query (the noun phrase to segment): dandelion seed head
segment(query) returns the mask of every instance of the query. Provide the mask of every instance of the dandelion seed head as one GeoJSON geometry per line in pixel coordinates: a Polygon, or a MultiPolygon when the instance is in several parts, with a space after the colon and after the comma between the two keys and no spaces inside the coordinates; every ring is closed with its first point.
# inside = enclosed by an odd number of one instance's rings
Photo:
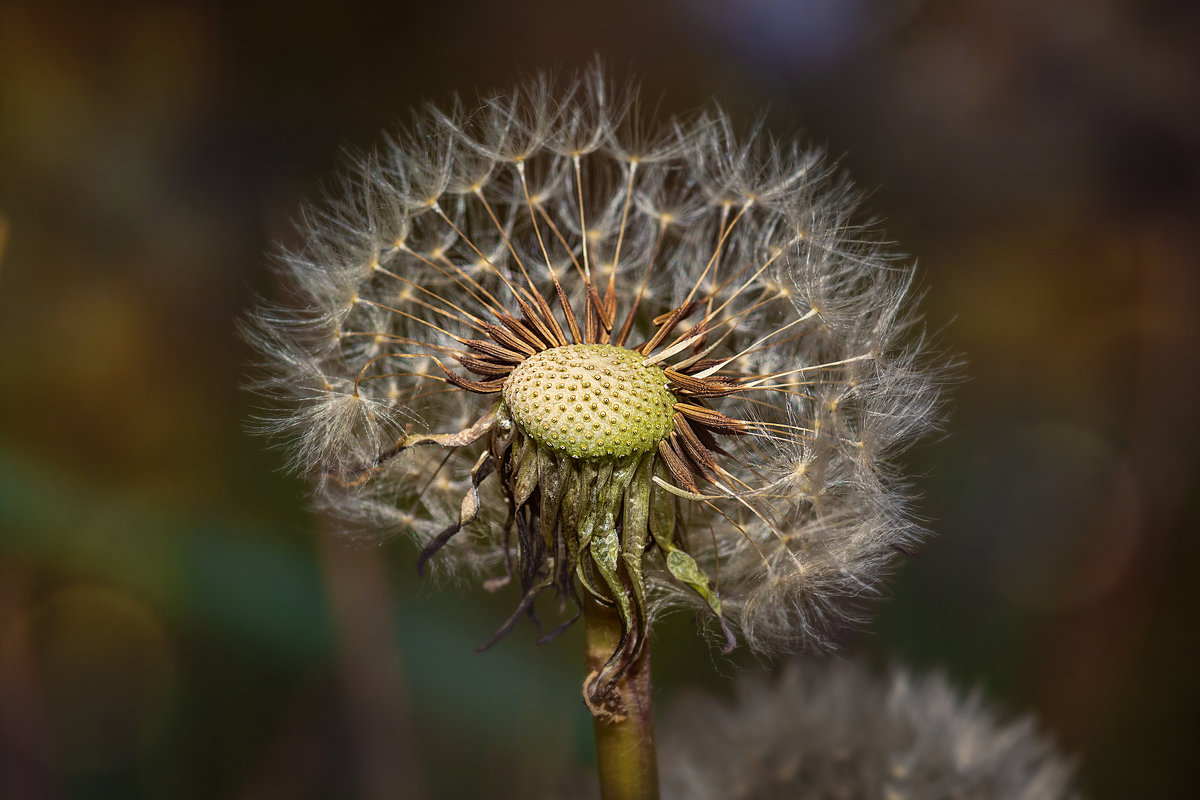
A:
{"type": "Polygon", "coordinates": [[[507,94],[420,112],[410,127],[350,171],[339,190],[302,216],[303,245],[277,259],[293,301],[259,307],[245,327],[264,368],[255,386],[273,401],[261,428],[288,442],[291,467],[313,479],[321,507],[346,520],[357,535],[409,533],[422,549],[421,567],[523,586],[519,617],[542,591],[554,591],[570,605],[584,592],[620,610],[630,651],[614,654],[614,671],[636,654],[655,615],[689,604],[705,609],[715,625],[766,652],[828,645],[836,626],[860,617],[862,600],[878,593],[895,555],[920,539],[894,457],[937,423],[940,397],[934,360],[914,321],[911,270],[858,218],[855,190],[820,153],[772,141],[755,126],[743,133],[718,109],[654,126],[639,110],[635,91],[614,88],[595,70],[563,86],[541,77],[507,94]],[[581,389],[590,367],[627,372],[581,389]]]}

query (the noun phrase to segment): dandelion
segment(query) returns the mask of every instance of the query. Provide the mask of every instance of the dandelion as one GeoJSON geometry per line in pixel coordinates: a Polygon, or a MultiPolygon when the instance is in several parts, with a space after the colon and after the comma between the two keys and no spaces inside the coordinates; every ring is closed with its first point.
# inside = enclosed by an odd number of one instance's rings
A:
{"type": "Polygon", "coordinates": [[[280,259],[293,302],[259,308],[247,330],[269,368],[259,388],[283,399],[264,427],[289,439],[292,467],[314,479],[318,501],[358,535],[409,533],[421,547],[418,566],[477,576],[491,589],[518,582],[522,597],[487,647],[527,616],[537,623],[537,599],[548,591],[558,598],[562,622],[541,639],[551,639],[587,610],[590,673],[583,694],[597,719],[618,722],[631,714],[648,682],[648,635],[654,617],[673,607],[698,607],[731,648],[739,635],[765,653],[828,645],[831,632],[877,590],[895,553],[909,552],[921,533],[906,513],[906,494],[891,465],[894,455],[935,422],[938,397],[910,309],[912,272],[855,220],[855,191],[819,154],[776,144],[755,129],[741,136],[718,109],[647,131],[633,92],[614,93],[595,70],[562,89],[543,78],[473,109],[429,110],[379,153],[364,160],[333,199],[308,214],[305,245],[280,259]]]}

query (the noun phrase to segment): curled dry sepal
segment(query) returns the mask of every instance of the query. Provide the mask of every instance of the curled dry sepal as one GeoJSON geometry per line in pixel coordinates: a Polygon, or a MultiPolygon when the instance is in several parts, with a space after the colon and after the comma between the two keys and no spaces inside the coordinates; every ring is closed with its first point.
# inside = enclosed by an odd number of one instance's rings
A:
{"type": "MultiPolygon", "coordinates": [[[[1003,721],[989,710],[978,692],[963,696],[940,675],[916,676],[897,668],[884,678],[873,677],[864,666],[852,662],[799,660],[788,664],[776,681],[750,674],[737,680],[733,700],[697,695],[681,696],[660,726],[662,797],[701,800],[739,798],[888,798],[892,800],[925,800],[929,798],[970,798],[974,800],[1079,800],[1071,766],[1029,716],[1003,721]]],[[[574,787],[568,796],[578,799],[595,794],[594,779],[574,787]]]]}
{"type": "Polygon", "coordinates": [[[303,246],[278,258],[291,299],[259,307],[245,327],[266,367],[257,388],[278,399],[262,426],[289,443],[292,467],[315,480],[317,500],[359,536],[406,532],[421,546],[420,563],[477,575],[493,588],[516,578],[523,596],[499,637],[551,589],[568,625],[586,593],[620,614],[624,634],[598,685],[612,682],[639,655],[654,615],[673,606],[699,606],[731,645],[738,633],[762,652],[819,645],[874,592],[897,552],[909,552],[921,533],[906,512],[906,493],[890,459],[937,421],[938,392],[911,308],[912,271],[855,219],[855,191],[819,154],[772,142],[755,130],[741,136],[720,110],[709,110],[649,132],[632,91],[614,92],[595,70],[561,89],[542,79],[468,109],[428,110],[379,152],[361,161],[336,195],[306,213],[303,246]]]}

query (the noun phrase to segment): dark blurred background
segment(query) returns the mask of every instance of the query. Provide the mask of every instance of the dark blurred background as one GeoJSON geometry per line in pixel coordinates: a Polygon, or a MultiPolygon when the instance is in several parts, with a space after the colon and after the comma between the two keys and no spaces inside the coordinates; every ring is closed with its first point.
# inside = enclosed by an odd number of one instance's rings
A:
{"type": "MultiPolygon", "coordinates": [[[[909,459],[935,539],[900,572],[869,630],[848,638],[850,654],[947,672],[959,686],[980,686],[1004,713],[1031,712],[1079,763],[1082,783],[1093,798],[1193,797],[1200,730],[1197,507],[1200,116],[1200,16],[1194,3],[1127,0],[970,2],[903,0],[685,0],[578,5],[551,0],[392,3],[382,10],[354,3],[103,3],[90,7],[7,0],[0,20],[0,798],[335,798],[537,796],[591,758],[590,724],[579,698],[580,634],[537,649],[526,625],[484,656],[472,652],[510,611],[515,598],[418,582],[409,542],[350,550],[304,511],[304,486],[280,473],[281,454],[242,432],[254,402],[238,390],[249,355],[232,330],[254,293],[274,293],[267,252],[297,238],[290,222],[353,151],[368,149],[418,103],[505,86],[539,68],[573,70],[600,55],[616,75],[637,75],[663,113],[689,111],[716,95],[743,120],[767,107],[770,130],[824,146],[854,174],[891,238],[919,257],[928,324],[968,360],[945,439],[924,444],[909,459]]],[[[722,686],[752,659],[720,657],[676,617],[658,632],[655,675],[663,705],[684,685],[722,686]]]]}

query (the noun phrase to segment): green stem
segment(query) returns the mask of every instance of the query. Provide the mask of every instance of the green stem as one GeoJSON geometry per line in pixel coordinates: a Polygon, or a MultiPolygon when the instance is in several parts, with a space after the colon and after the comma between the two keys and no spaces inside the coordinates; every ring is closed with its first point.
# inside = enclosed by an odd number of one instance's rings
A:
{"type": "MultiPolygon", "coordinates": [[[[624,718],[603,714],[594,714],[593,719],[602,800],[657,800],[659,796],[658,775],[653,729],[653,711],[651,693],[650,650],[648,641],[639,658],[618,681],[617,688],[624,706],[624,718]]],[[[604,607],[588,596],[585,610],[588,675],[596,675],[618,647],[622,628],[619,614],[615,609],[604,607]]]]}

